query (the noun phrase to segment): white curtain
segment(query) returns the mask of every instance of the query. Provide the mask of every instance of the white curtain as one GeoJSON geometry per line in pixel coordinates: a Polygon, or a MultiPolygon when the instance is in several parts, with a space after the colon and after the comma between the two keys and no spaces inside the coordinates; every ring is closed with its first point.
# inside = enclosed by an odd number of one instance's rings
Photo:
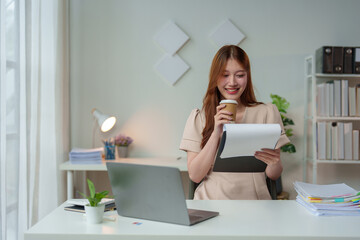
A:
{"type": "Polygon", "coordinates": [[[0,240],[23,239],[23,232],[59,205],[65,198],[64,193],[63,178],[58,169],[59,164],[67,158],[69,143],[69,99],[68,88],[69,84],[68,55],[68,0],[0,0],[1,5],[0,20],[0,59],[0,112],[1,118],[0,127],[1,131],[0,144],[0,199],[1,203],[0,214],[0,240]]]}

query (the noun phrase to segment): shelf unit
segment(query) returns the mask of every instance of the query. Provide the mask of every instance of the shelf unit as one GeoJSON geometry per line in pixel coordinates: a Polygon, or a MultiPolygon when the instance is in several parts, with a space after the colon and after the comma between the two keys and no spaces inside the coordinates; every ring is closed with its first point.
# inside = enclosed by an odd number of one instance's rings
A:
{"type": "Polygon", "coordinates": [[[303,181],[307,181],[307,176],[308,162],[312,163],[312,169],[313,173],[312,182],[317,183],[317,172],[318,164],[360,164],[360,160],[335,160],[329,159],[323,160],[317,159],[316,129],[316,123],[319,121],[330,121],[328,122],[338,121],[345,122],[350,121],[355,123],[356,129],[359,129],[360,123],[360,117],[323,117],[317,116],[316,101],[316,87],[318,83],[324,82],[329,80],[344,79],[351,81],[353,85],[360,83],[360,74],[329,74],[315,73],[315,60],[313,56],[305,57],[305,90],[304,119],[304,131],[303,174],[303,181]]]}

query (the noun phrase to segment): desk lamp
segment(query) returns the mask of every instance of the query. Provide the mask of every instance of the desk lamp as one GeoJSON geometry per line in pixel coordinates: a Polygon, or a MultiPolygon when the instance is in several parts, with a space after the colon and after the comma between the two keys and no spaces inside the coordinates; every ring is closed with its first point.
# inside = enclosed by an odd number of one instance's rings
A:
{"type": "MultiPolygon", "coordinates": [[[[101,131],[104,132],[106,132],[113,128],[116,122],[116,118],[113,116],[109,116],[100,112],[100,111],[95,108],[93,108],[92,111],[92,113],[95,119],[98,123],[101,131]]],[[[93,133],[93,148],[94,146],[94,142],[95,128],[94,126],[93,133]]]]}

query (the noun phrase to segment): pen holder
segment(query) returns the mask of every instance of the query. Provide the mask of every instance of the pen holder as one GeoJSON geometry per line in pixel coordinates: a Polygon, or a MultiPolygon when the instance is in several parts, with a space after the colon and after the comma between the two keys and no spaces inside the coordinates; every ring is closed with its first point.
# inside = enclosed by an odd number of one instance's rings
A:
{"type": "Polygon", "coordinates": [[[108,160],[115,160],[115,145],[106,145],[104,146],[105,152],[105,159],[108,160]]]}

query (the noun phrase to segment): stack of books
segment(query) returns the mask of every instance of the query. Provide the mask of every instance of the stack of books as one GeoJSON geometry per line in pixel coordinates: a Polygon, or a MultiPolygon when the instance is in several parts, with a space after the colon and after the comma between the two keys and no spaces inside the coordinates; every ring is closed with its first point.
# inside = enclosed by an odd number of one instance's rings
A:
{"type": "Polygon", "coordinates": [[[103,148],[84,149],[82,148],[73,148],[69,154],[69,156],[70,162],[73,164],[100,164],[102,161],[102,156],[103,148]]]}
{"type": "Polygon", "coordinates": [[[343,183],[341,184],[334,184],[324,185],[312,184],[301,182],[295,182],[294,187],[298,194],[296,201],[302,205],[314,215],[319,216],[323,215],[334,216],[360,216],[360,192],[343,183]]]}

